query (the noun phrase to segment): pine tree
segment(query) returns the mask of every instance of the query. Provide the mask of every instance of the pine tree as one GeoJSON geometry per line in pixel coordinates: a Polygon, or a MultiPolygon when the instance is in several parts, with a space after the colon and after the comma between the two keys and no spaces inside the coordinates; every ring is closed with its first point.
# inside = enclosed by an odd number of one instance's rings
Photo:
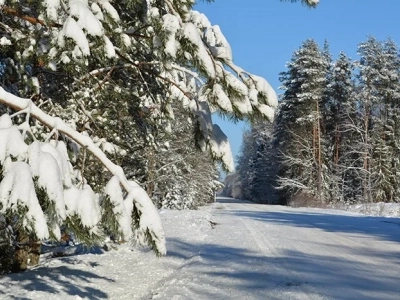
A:
{"type": "Polygon", "coordinates": [[[255,179],[253,183],[254,187],[254,201],[259,203],[274,204],[278,204],[278,201],[276,193],[277,179],[277,155],[272,143],[273,139],[272,130],[273,128],[271,124],[261,124],[257,126],[255,162],[255,179]]]}
{"type": "Polygon", "coordinates": [[[354,90],[353,72],[354,68],[352,63],[348,57],[342,52],[334,63],[328,85],[328,101],[326,107],[326,116],[325,120],[328,149],[331,149],[329,155],[328,168],[330,172],[330,199],[334,202],[338,201],[345,202],[355,198],[354,192],[359,184],[357,181],[357,163],[360,156],[355,151],[355,143],[357,136],[357,128],[354,123],[357,119],[357,108],[354,90]]]}
{"type": "Polygon", "coordinates": [[[374,146],[380,139],[384,122],[383,118],[384,114],[382,109],[384,107],[379,94],[379,83],[381,79],[381,73],[383,69],[383,51],[382,44],[378,42],[375,38],[369,37],[367,41],[363,42],[359,46],[358,52],[360,56],[358,80],[358,100],[360,108],[361,120],[360,130],[362,134],[360,137],[360,146],[362,158],[362,171],[360,174],[362,182],[362,194],[359,196],[367,202],[373,202],[373,197],[372,192],[374,188],[373,183],[372,171],[373,159],[373,150],[374,146]]]}
{"type": "Polygon", "coordinates": [[[189,122],[191,115],[187,112],[181,111],[179,114],[175,114],[174,120],[171,120],[171,125],[170,132],[159,133],[156,138],[159,146],[156,151],[152,153],[154,162],[153,170],[147,173],[152,173],[152,181],[145,180],[143,183],[147,186],[149,194],[158,207],[174,209],[192,209],[209,202],[213,200],[215,191],[221,187],[217,180],[217,169],[216,164],[209,155],[198,150],[195,146],[195,140],[193,134],[194,120],[189,122]]]}
{"type": "Polygon", "coordinates": [[[255,165],[255,161],[256,147],[255,137],[253,129],[244,131],[242,138],[242,145],[239,154],[237,158],[237,167],[236,172],[239,178],[238,179],[240,184],[241,196],[245,199],[253,200],[253,182],[255,179],[256,174],[255,165]]]}
{"type": "Polygon", "coordinates": [[[287,71],[281,74],[282,87],[285,91],[279,108],[275,127],[276,145],[281,154],[280,188],[288,190],[291,195],[301,192],[312,194],[320,201],[325,201],[324,189],[325,181],[325,159],[323,151],[323,122],[321,108],[325,94],[327,73],[329,65],[326,53],[321,51],[315,41],[307,40],[293,56],[287,67],[287,71]]]}
{"type": "Polygon", "coordinates": [[[382,61],[380,61],[379,80],[375,82],[378,95],[380,102],[377,110],[376,123],[374,127],[373,142],[373,151],[371,171],[373,178],[373,184],[374,188],[372,192],[374,201],[381,202],[389,202],[398,201],[399,197],[397,186],[398,186],[398,156],[399,134],[398,130],[399,114],[400,87],[399,82],[400,62],[397,45],[389,38],[386,42],[382,43],[382,61]]]}
{"type": "Polygon", "coordinates": [[[0,161],[4,177],[0,186],[1,202],[0,213],[9,221],[8,215],[14,215],[12,226],[23,228],[16,241],[20,246],[48,238],[59,239],[62,227],[75,232],[80,240],[88,243],[99,242],[110,230],[124,240],[132,238],[143,243],[147,243],[159,254],[165,253],[165,239],[159,217],[149,197],[136,181],[140,177],[150,184],[154,167],[152,157],[160,146],[155,139],[173,117],[174,108],[185,109],[193,120],[195,144],[229,169],[233,166],[226,137],[211,121],[211,111],[215,110],[234,119],[271,118],[277,102],[275,93],[264,79],[244,71],[233,63],[231,48],[217,25],[213,27],[205,16],[192,10],[193,1],[147,1],[137,0],[115,1],[26,1],[0,0],[2,19],[0,67],[1,77],[0,100],[2,108],[0,161]],[[54,182],[47,186],[42,173],[44,163],[51,166],[54,182]],[[85,197],[87,207],[82,207],[71,200],[85,197]],[[104,154],[106,153],[123,166],[128,176],[104,154]],[[17,190],[26,192],[21,197],[17,190]]]}

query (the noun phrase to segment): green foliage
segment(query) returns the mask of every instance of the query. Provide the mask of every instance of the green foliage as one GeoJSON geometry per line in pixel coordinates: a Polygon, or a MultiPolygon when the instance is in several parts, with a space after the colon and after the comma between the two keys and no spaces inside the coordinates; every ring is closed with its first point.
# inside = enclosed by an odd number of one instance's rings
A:
{"type": "Polygon", "coordinates": [[[74,234],[76,241],[81,243],[87,246],[98,246],[103,244],[105,240],[105,235],[100,228],[88,228],[82,224],[81,216],[77,214],[66,217],[64,224],[63,231],[69,234],[74,234]]]}
{"type": "Polygon", "coordinates": [[[104,230],[105,233],[109,236],[115,241],[124,241],[123,233],[122,233],[120,228],[119,227],[118,219],[120,215],[121,214],[115,214],[113,211],[115,206],[110,200],[109,196],[107,194],[101,201],[102,217],[100,222],[101,226],[104,230]]]}
{"type": "MultiPolygon", "coordinates": [[[[43,211],[47,217],[46,221],[47,221],[48,228],[51,229],[55,227],[53,225],[57,224],[57,217],[58,219],[56,208],[56,204],[52,201],[50,200],[47,192],[45,188],[41,187],[38,183],[38,179],[39,178],[35,177],[33,178],[36,195],[38,199],[40,205],[43,211]]],[[[56,235],[54,232],[50,231],[50,239],[54,241],[57,241],[56,235]]]]}

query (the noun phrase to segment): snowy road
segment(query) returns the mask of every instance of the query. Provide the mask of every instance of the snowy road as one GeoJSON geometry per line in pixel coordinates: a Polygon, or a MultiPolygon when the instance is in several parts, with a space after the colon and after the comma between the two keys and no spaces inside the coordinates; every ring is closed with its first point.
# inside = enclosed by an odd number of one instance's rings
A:
{"type": "Polygon", "coordinates": [[[227,199],[219,199],[220,203],[212,214],[212,219],[216,224],[202,244],[192,244],[176,239],[173,249],[178,255],[181,249],[193,248],[191,252],[197,254],[157,290],[160,299],[184,299],[369,299],[400,299],[400,220],[368,217],[341,212],[290,208],[259,205],[227,199]]]}
{"type": "Polygon", "coordinates": [[[100,254],[89,254],[44,261],[43,266],[22,274],[0,277],[0,299],[53,299],[56,295],[63,299],[396,299],[400,299],[400,219],[368,217],[341,211],[294,208],[259,205],[221,197],[218,203],[196,211],[172,211],[166,210],[161,212],[168,239],[169,256],[156,259],[152,253],[125,248],[100,254]]]}

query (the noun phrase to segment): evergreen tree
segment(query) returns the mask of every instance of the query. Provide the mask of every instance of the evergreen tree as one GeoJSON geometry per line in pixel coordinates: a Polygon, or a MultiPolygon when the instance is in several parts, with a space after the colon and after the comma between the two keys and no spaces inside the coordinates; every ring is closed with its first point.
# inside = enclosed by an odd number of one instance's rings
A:
{"type": "Polygon", "coordinates": [[[325,201],[324,188],[326,182],[325,175],[326,166],[323,150],[323,120],[321,110],[325,94],[327,73],[329,65],[326,53],[321,51],[315,41],[307,40],[293,56],[287,67],[287,71],[281,74],[282,89],[285,90],[278,111],[275,128],[276,146],[281,154],[280,189],[287,190],[291,196],[299,192],[310,193],[321,201],[325,201]]]}
{"type": "Polygon", "coordinates": [[[398,169],[399,151],[398,153],[399,137],[398,125],[399,119],[399,114],[400,86],[399,82],[400,62],[397,45],[389,38],[387,41],[381,44],[382,48],[382,59],[379,72],[379,79],[375,83],[379,99],[380,99],[379,106],[377,110],[376,123],[374,127],[373,142],[373,151],[371,171],[373,178],[373,184],[374,188],[372,193],[374,201],[381,202],[388,202],[399,201],[398,186],[399,186],[398,177],[399,173],[398,169]]]}
{"type": "Polygon", "coordinates": [[[241,193],[241,197],[245,199],[252,200],[254,197],[254,188],[253,183],[255,179],[256,175],[256,154],[257,150],[256,139],[254,129],[244,131],[242,138],[242,144],[240,152],[237,158],[237,166],[236,173],[238,174],[240,186],[241,193]]]}
{"type": "Polygon", "coordinates": [[[254,201],[259,203],[274,204],[278,204],[279,202],[276,195],[277,177],[277,154],[272,143],[273,138],[272,131],[273,127],[269,124],[261,124],[256,127],[257,131],[256,141],[255,166],[255,179],[253,183],[254,189],[254,201]]]}
{"type": "Polygon", "coordinates": [[[195,140],[193,134],[194,120],[189,121],[191,116],[186,112],[182,111],[172,119],[170,131],[157,135],[157,144],[160,145],[151,155],[153,156],[153,169],[146,172],[151,175],[151,180],[143,181],[147,188],[147,191],[158,207],[177,209],[192,209],[209,202],[214,199],[214,192],[221,187],[217,179],[218,170],[215,163],[210,156],[196,149],[195,144],[195,140]]]}
{"type": "MultiPolygon", "coordinates": [[[[165,254],[165,238],[158,214],[149,197],[136,181],[142,182],[151,194],[156,193],[155,177],[161,163],[155,160],[163,150],[163,143],[156,139],[166,135],[174,117],[174,111],[188,116],[194,133],[191,142],[207,153],[204,177],[208,182],[206,195],[216,188],[215,181],[210,181],[215,168],[209,159],[220,161],[225,169],[232,169],[233,164],[227,139],[220,129],[211,122],[211,111],[216,111],[233,119],[272,119],[277,102],[275,93],[264,79],[245,71],[233,63],[231,48],[218,26],[212,26],[207,17],[193,10],[194,1],[188,0],[58,1],[45,0],[33,1],[0,0],[2,15],[0,38],[1,49],[0,58],[0,111],[2,115],[0,122],[0,158],[2,178],[0,186],[0,216],[5,228],[13,228],[16,239],[13,243],[22,249],[16,255],[20,269],[26,268],[28,244],[40,245],[40,239],[60,239],[61,227],[72,231],[85,243],[99,243],[107,233],[124,240],[133,239],[142,243],[147,243],[159,254],[165,254]],[[44,174],[45,164],[52,175],[50,181],[44,174]],[[78,203],[77,199],[86,199],[84,207],[78,203]],[[106,156],[112,156],[117,165],[106,156]]],[[[172,138],[176,145],[174,153],[191,152],[172,138]]],[[[301,0],[308,6],[315,7],[319,0],[301,0]]],[[[174,179],[179,179],[183,172],[175,172],[174,179]]],[[[197,186],[193,192],[198,196],[201,189],[197,186]]]]}
{"type": "Polygon", "coordinates": [[[153,157],[157,157],[162,146],[156,139],[169,127],[175,111],[185,110],[193,124],[194,142],[215,160],[221,160],[226,169],[231,169],[233,165],[226,136],[211,121],[211,111],[216,110],[232,118],[270,118],[277,103],[274,91],[264,79],[244,71],[233,63],[231,49],[218,26],[212,26],[204,15],[192,10],[194,1],[147,1],[137,0],[115,1],[22,1],[0,0],[2,19],[0,67],[1,76],[0,100],[2,113],[0,161],[4,177],[0,186],[0,212],[6,221],[6,227],[22,228],[14,244],[21,245],[49,238],[59,239],[62,227],[75,232],[80,240],[88,243],[99,242],[110,232],[124,240],[132,239],[149,245],[159,254],[165,253],[165,240],[159,217],[149,197],[136,181],[142,181],[150,191],[154,167],[153,157]],[[47,181],[43,178],[44,163],[53,173],[53,180],[47,181]],[[111,162],[105,153],[122,165],[128,176],[116,165],[111,162]],[[78,198],[87,199],[83,208],[75,202],[78,198]]]}
{"type": "Polygon", "coordinates": [[[292,199],[311,201],[317,199],[323,202],[361,203],[366,202],[399,202],[398,180],[399,148],[399,108],[400,88],[399,84],[400,60],[397,46],[390,38],[383,43],[372,37],[359,45],[360,62],[352,63],[343,52],[333,64],[326,42],[322,52],[313,40],[309,40],[294,54],[286,72],[282,73],[281,82],[285,90],[277,112],[273,130],[273,139],[270,139],[267,127],[261,124],[253,125],[251,131],[245,132],[242,151],[238,161],[238,180],[245,198],[255,201],[263,202],[262,195],[267,195],[274,177],[279,177],[277,202],[282,203],[292,199]]]}
{"type": "Polygon", "coordinates": [[[375,171],[371,168],[373,164],[373,150],[374,146],[380,139],[382,133],[384,121],[384,104],[379,94],[379,83],[381,80],[381,74],[384,68],[383,63],[383,49],[382,44],[378,42],[375,38],[369,36],[368,40],[359,45],[358,54],[360,55],[360,59],[358,67],[359,73],[357,76],[358,100],[361,118],[360,131],[362,133],[359,138],[362,166],[362,172],[360,173],[362,192],[359,196],[367,202],[373,202],[373,198],[372,191],[374,190],[372,173],[375,171]]]}
{"type": "Polygon", "coordinates": [[[276,172],[277,168],[276,159],[276,154],[272,145],[272,125],[260,123],[252,126],[251,130],[244,132],[241,152],[238,157],[237,162],[237,172],[241,185],[242,192],[245,199],[260,203],[276,204],[278,201],[276,197],[276,193],[275,188],[277,184],[276,179],[276,172]]]}
{"type": "Polygon", "coordinates": [[[349,201],[356,198],[354,192],[360,184],[357,180],[359,155],[355,150],[355,142],[357,138],[357,128],[354,123],[357,121],[357,108],[354,90],[353,72],[354,68],[352,63],[348,57],[342,52],[334,63],[328,85],[328,100],[326,108],[326,139],[329,151],[329,155],[328,168],[330,172],[330,186],[329,191],[331,201],[349,201]]]}

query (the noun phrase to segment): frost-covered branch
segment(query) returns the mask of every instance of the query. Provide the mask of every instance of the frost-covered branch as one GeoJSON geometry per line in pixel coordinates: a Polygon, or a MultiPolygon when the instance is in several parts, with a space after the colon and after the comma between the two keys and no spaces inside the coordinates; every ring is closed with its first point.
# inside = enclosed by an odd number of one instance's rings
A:
{"type": "Polygon", "coordinates": [[[23,110],[29,107],[30,115],[39,121],[47,127],[51,129],[55,129],[64,134],[89,151],[109,170],[111,174],[118,178],[118,181],[128,194],[130,198],[134,201],[136,207],[140,214],[140,221],[139,228],[143,239],[145,239],[145,235],[150,234],[152,241],[156,244],[156,249],[161,255],[166,253],[164,233],[158,213],[151,200],[146,193],[136,182],[128,181],[121,167],[116,165],[98,148],[90,137],[81,134],[69,126],[59,118],[50,116],[40,109],[29,99],[18,97],[6,91],[0,87],[0,103],[4,104],[16,110],[23,110]]]}
{"type": "Polygon", "coordinates": [[[200,77],[198,74],[198,73],[192,71],[184,67],[180,66],[176,64],[171,64],[171,67],[179,71],[181,71],[188,74],[194,78],[202,85],[206,84],[205,83],[200,77]]]}
{"type": "Polygon", "coordinates": [[[297,180],[295,179],[289,178],[285,178],[279,177],[278,182],[279,182],[279,186],[276,188],[279,190],[290,188],[288,189],[294,189],[298,190],[307,191],[311,190],[309,186],[305,185],[297,180]]]}
{"type": "Polygon", "coordinates": [[[167,77],[161,75],[157,75],[157,79],[158,78],[166,82],[167,83],[172,85],[182,92],[187,98],[191,99],[193,98],[193,94],[189,91],[185,89],[181,86],[172,80],[167,77]]]}

